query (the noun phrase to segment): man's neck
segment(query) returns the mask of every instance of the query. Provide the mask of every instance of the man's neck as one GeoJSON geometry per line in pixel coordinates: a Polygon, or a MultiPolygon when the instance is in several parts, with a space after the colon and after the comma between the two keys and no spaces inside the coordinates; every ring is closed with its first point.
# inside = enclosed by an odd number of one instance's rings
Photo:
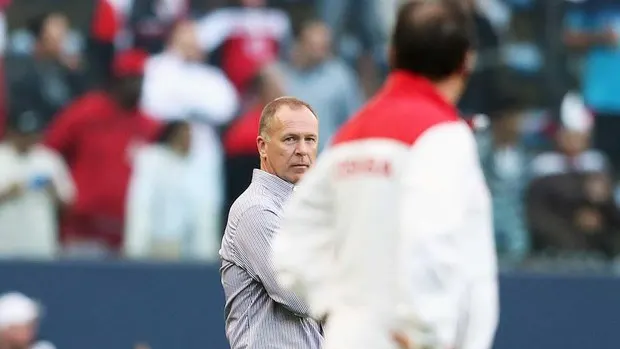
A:
{"type": "Polygon", "coordinates": [[[441,96],[448,102],[453,105],[457,104],[462,94],[463,86],[463,82],[456,78],[450,78],[443,81],[433,83],[435,87],[441,96]]]}

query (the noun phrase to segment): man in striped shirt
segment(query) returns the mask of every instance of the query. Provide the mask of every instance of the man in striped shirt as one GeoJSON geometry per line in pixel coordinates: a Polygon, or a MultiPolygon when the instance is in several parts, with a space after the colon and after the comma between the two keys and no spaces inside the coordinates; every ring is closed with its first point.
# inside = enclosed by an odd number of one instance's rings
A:
{"type": "Polygon", "coordinates": [[[282,207],[292,193],[295,185],[312,165],[316,157],[318,142],[318,119],[311,107],[303,101],[290,97],[281,97],[268,104],[262,111],[257,142],[262,168],[254,170],[251,185],[233,204],[230,211],[220,253],[222,264],[220,271],[226,298],[225,314],[226,318],[226,333],[232,349],[319,349],[322,341],[321,325],[310,317],[308,308],[304,302],[292,292],[282,289],[278,284],[271,260],[271,238],[279,226],[282,207]]]}

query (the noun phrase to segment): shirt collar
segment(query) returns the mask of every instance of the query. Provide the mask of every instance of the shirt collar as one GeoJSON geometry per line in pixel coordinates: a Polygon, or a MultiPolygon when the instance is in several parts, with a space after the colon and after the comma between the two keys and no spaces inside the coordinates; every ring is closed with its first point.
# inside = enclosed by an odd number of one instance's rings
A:
{"type": "Polygon", "coordinates": [[[389,74],[384,88],[386,93],[409,94],[415,94],[422,95],[428,98],[443,109],[452,114],[457,118],[460,114],[457,108],[446,100],[443,96],[442,97],[430,80],[419,75],[402,70],[396,70],[389,74]]]}
{"type": "Polygon", "coordinates": [[[282,199],[286,199],[294,190],[294,184],[288,182],[282,179],[275,175],[271,174],[259,169],[253,169],[252,183],[256,183],[262,185],[274,194],[282,199]]]}

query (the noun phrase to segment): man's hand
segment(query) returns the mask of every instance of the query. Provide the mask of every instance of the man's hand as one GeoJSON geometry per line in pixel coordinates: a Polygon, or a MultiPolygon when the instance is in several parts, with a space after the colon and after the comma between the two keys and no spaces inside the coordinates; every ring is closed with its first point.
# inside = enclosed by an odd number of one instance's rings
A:
{"type": "Polygon", "coordinates": [[[23,185],[20,183],[15,183],[10,186],[4,192],[0,192],[0,203],[14,199],[20,196],[24,193],[25,189],[23,185]]]}
{"type": "Polygon", "coordinates": [[[401,333],[397,332],[393,332],[392,334],[392,338],[398,345],[401,349],[413,349],[412,343],[410,343],[409,339],[404,335],[401,333]]]}
{"type": "Polygon", "coordinates": [[[599,204],[608,201],[611,197],[612,193],[610,181],[608,177],[602,174],[595,174],[597,175],[592,175],[587,178],[585,184],[585,190],[587,198],[593,203],[599,204]]]}
{"type": "Polygon", "coordinates": [[[595,209],[589,208],[583,208],[578,210],[575,218],[575,222],[578,228],[586,233],[591,234],[595,234],[601,230],[603,226],[603,222],[602,217],[599,211],[595,209]]]}

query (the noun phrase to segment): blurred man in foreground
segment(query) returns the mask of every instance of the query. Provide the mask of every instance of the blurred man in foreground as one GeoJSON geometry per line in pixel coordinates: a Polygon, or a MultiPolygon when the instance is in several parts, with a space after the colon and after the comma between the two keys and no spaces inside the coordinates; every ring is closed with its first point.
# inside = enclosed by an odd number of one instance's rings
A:
{"type": "Polygon", "coordinates": [[[158,124],[144,116],[138,109],[138,102],[141,96],[142,76],[146,55],[139,51],[128,51],[117,57],[114,64],[114,77],[109,89],[90,93],[72,103],[59,115],[48,131],[46,143],[63,155],[70,167],[77,188],[77,198],[65,220],[61,236],[64,244],[72,254],[103,255],[118,251],[122,245],[125,209],[125,201],[132,165],[132,159],[138,147],[154,138],[159,130],[158,124]]]}
{"type": "Polygon", "coordinates": [[[337,133],[333,144],[299,185],[284,213],[281,231],[274,240],[274,261],[282,286],[303,296],[315,318],[326,320],[325,349],[420,347],[429,348],[490,349],[498,318],[497,276],[489,193],[480,167],[474,137],[466,123],[459,119],[455,106],[464,88],[472,63],[471,19],[458,1],[440,0],[431,2],[409,2],[400,9],[392,40],[391,63],[393,70],[386,84],[376,97],[337,133]]]}
{"type": "Polygon", "coordinates": [[[251,185],[232,205],[220,252],[222,260],[221,273],[226,299],[225,313],[226,319],[226,333],[232,349],[319,349],[322,338],[320,325],[312,319],[305,303],[293,293],[280,287],[277,282],[271,259],[271,248],[272,238],[279,225],[282,207],[293,192],[295,185],[312,165],[316,157],[318,141],[318,121],[315,113],[307,103],[292,97],[281,97],[266,105],[261,115],[257,144],[260,156],[260,170],[254,170],[251,185]]]}

